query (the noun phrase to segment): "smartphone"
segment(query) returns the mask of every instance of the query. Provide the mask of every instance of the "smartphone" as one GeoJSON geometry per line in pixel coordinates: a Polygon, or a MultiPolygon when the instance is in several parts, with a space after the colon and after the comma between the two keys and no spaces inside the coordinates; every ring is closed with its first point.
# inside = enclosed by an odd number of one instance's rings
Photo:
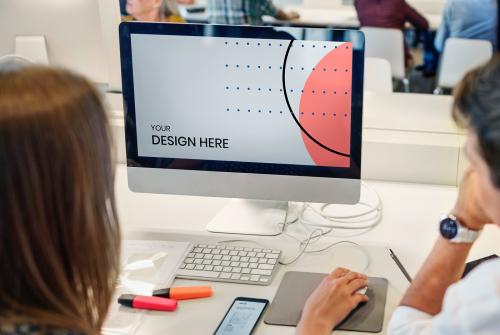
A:
{"type": "Polygon", "coordinates": [[[463,278],[468,274],[476,267],[485,261],[486,261],[498,258],[499,256],[495,254],[488,256],[477,260],[471,261],[467,263],[466,264],[462,278],[463,278]]]}
{"type": "Polygon", "coordinates": [[[242,297],[238,297],[233,302],[215,331],[214,335],[248,335],[252,334],[265,310],[269,303],[269,301],[264,299],[258,299],[242,297]]]}

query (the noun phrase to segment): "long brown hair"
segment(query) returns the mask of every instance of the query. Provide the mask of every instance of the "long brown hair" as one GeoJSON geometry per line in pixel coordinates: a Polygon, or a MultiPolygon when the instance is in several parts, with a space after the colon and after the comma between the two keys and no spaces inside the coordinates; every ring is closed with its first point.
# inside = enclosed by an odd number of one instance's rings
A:
{"type": "Polygon", "coordinates": [[[120,233],[116,214],[114,192],[114,172],[111,155],[111,137],[106,115],[99,95],[89,82],[83,78],[65,71],[38,67],[30,67],[14,71],[0,71],[0,325],[28,323],[47,329],[67,329],[92,334],[99,333],[110,303],[119,271],[120,233]]]}

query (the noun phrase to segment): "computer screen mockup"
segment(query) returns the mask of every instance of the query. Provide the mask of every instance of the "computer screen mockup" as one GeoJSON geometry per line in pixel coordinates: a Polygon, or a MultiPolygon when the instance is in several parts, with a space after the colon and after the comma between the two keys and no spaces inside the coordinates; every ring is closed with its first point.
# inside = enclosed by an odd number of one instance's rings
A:
{"type": "Polygon", "coordinates": [[[361,32],[340,30],[209,25],[146,23],[121,23],[120,36],[122,79],[126,124],[126,137],[129,189],[139,192],[228,197],[267,200],[319,202],[353,204],[359,201],[360,185],[364,37],[361,32]]]}

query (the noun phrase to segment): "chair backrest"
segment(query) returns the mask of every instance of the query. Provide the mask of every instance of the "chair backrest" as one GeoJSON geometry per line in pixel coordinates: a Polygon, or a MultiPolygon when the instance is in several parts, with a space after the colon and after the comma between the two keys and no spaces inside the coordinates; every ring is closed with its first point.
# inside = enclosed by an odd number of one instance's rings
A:
{"type": "Polygon", "coordinates": [[[391,70],[391,66],[389,62],[385,59],[379,58],[371,58],[367,57],[369,58],[365,58],[364,75],[364,90],[369,91],[381,93],[389,93],[393,92],[393,87],[391,70]]]}
{"type": "Polygon", "coordinates": [[[491,42],[483,40],[479,40],[455,38],[450,38],[446,40],[440,66],[438,82],[438,87],[445,88],[453,88],[469,70],[488,61],[493,56],[493,48],[491,42]]]}
{"type": "Polygon", "coordinates": [[[404,79],[406,76],[405,62],[404,39],[403,34],[400,30],[395,29],[368,27],[364,27],[360,30],[364,31],[366,44],[365,49],[365,56],[372,58],[381,58],[385,59],[390,63],[393,77],[400,80],[404,79]]]}

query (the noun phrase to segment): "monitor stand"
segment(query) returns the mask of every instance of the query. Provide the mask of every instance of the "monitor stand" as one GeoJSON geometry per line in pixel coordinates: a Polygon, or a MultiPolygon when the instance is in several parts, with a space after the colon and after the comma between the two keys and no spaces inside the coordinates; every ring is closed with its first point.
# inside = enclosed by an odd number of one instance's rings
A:
{"type": "Polygon", "coordinates": [[[209,232],[219,233],[266,236],[275,236],[281,234],[284,222],[287,218],[288,206],[288,202],[256,200],[232,199],[229,204],[224,207],[210,223],[206,227],[209,232]]]}

